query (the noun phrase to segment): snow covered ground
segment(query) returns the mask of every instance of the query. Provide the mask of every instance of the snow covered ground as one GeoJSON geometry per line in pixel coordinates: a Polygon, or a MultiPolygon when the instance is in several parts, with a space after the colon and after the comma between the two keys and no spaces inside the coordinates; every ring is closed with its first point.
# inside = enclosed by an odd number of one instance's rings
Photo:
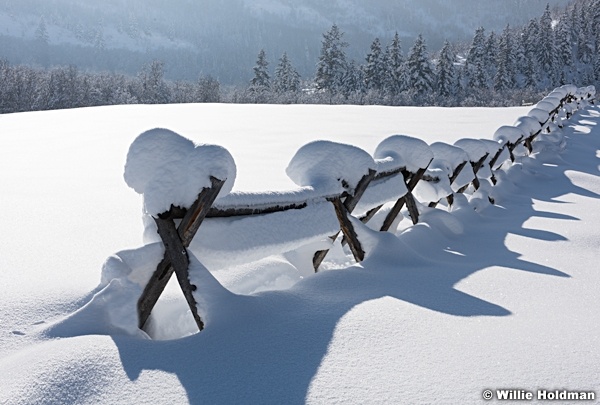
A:
{"type": "Polygon", "coordinates": [[[60,403],[274,403],[480,403],[483,389],[572,390],[600,392],[600,305],[598,264],[600,211],[600,108],[591,106],[577,113],[560,133],[567,143],[541,143],[534,158],[523,158],[502,173],[494,195],[497,205],[475,211],[465,199],[457,198],[455,210],[425,209],[418,226],[402,220],[396,234],[360,231],[368,246],[367,259],[358,266],[340,250],[327,259],[326,270],[314,275],[297,270],[281,255],[213,273],[233,293],[221,287],[209,274],[201,273],[203,289],[214,303],[206,330],[195,335],[179,292],[171,287],[158,311],[154,337],[171,340],[147,340],[113,330],[101,312],[77,311],[96,293],[104,261],[114,253],[143,245],[142,200],[123,180],[125,157],[136,135],[155,127],[169,128],[197,142],[221,145],[231,153],[238,168],[234,191],[288,190],[297,187],[286,175],[286,167],[298,149],[313,140],[323,139],[355,145],[373,154],[380,141],[392,134],[407,134],[427,141],[452,143],[461,138],[491,138],[496,129],[526,114],[530,108],[407,108],[341,106],[173,105],[109,107],[6,115],[0,116],[0,359],[0,404],[60,403]]]}

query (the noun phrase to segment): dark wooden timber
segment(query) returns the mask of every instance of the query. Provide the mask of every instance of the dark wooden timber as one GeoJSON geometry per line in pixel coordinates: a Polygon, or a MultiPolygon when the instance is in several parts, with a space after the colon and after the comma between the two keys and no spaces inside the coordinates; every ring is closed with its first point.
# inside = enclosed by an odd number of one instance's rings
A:
{"type": "Polygon", "coordinates": [[[304,201],[304,202],[285,204],[277,204],[261,207],[235,207],[225,208],[211,207],[207,215],[207,218],[230,217],[239,216],[258,215],[279,212],[295,209],[302,209],[308,206],[308,202],[304,201]]]}
{"type": "MultiPolygon", "coordinates": [[[[178,234],[183,246],[187,248],[191,242],[195,234],[222,187],[225,181],[211,177],[211,188],[206,188],[201,191],[196,200],[189,209],[185,210],[185,214],[177,229],[178,234]]],[[[165,256],[151,277],[137,303],[138,313],[138,326],[143,329],[147,321],[154,306],[162,293],[175,269],[171,263],[169,256],[165,252],[165,256]]],[[[171,210],[159,215],[160,219],[169,219],[180,218],[183,212],[181,208],[171,207],[171,210]]]]}
{"type": "Polygon", "coordinates": [[[496,185],[497,181],[494,174],[495,169],[494,167],[498,159],[506,146],[506,144],[504,144],[504,145],[500,147],[496,153],[491,159],[489,163],[489,167],[492,174],[491,179],[493,185],[496,185]]]}
{"type": "Polygon", "coordinates": [[[414,223],[418,222],[418,211],[416,207],[416,202],[414,205],[414,197],[412,196],[412,192],[419,181],[423,178],[426,171],[433,159],[424,168],[420,168],[417,172],[411,175],[409,180],[407,183],[407,194],[397,200],[392,208],[388,213],[379,231],[388,231],[400,212],[407,200],[407,196],[413,200],[411,204],[412,207],[408,210],[414,223]],[[409,211],[412,209],[413,213],[409,211]]]}
{"type": "MultiPolygon", "coordinates": [[[[356,187],[353,194],[348,196],[344,199],[343,204],[347,212],[351,214],[366,190],[368,186],[374,178],[376,174],[376,170],[369,169],[368,173],[360,179],[356,187]]],[[[326,256],[329,250],[316,251],[313,257],[313,267],[316,273],[319,267],[326,256]]],[[[339,230],[336,234],[330,237],[334,242],[340,233],[339,230]]],[[[329,200],[332,202],[338,197],[329,200]]],[[[340,220],[339,215],[337,220],[340,220]]],[[[342,226],[341,221],[339,226],[342,226]]]]}
{"type": "Polygon", "coordinates": [[[540,134],[542,130],[541,129],[527,138],[526,137],[525,143],[524,143],[527,149],[529,154],[531,154],[533,151],[533,140],[540,134]]]}
{"type": "Polygon", "coordinates": [[[355,230],[349,218],[348,219],[349,212],[339,198],[335,198],[331,201],[334,206],[335,211],[342,231],[345,236],[351,251],[356,261],[360,262],[364,260],[365,253],[362,247],[355,230]]]}
{"type": "Polygon", "coordinates": [[[472,182],[463,186],[458,190],[457,189],[457,193],[463,193],[467,189],[470,184],[473,184],[475,190],[478,190],[480,186],[480,182],[477,176],[477,174],[486,158],[488,157],[489,153],[486,153],[479,161],[475,162],[472,161],[470,162],[473,172],[475,176],[472,182]]]}
{"type": "Polygon", "coordinates": [[[168,219],[154,218],[158,228],[158,232],[165,246],[165,256],[169,259],[177,277],[180,286],[199,330],[203,330],[204,324],[197,311],[197,304],[193,296],[193,292],[198,288],[194,285],[192,285],[189,279],[189,259],[186,248],[184,247],[174,223],[172,219],[168,219]]]}
{"type": "Polygon", "coordinates": [[[513,162],[515,161],[515,157],[513,153],[513,152],[516,147],[523,139],[523,136],[516,141],[517,142],[512,143],[508,142],[506,145],[510,155],[511,162],[513,162]]]}
{"type": "Polygon", "coordinates": [[[415,199],[412,193],[410,192],[403,196],[410,216],[413,223],[413,225],[417,224],[419,219],[419,214],[415,199]]]}
{"type": "MultiPolygon", "coordinates": [[[[449,177],[449,181],[450,185],[452,185],[456,179],[467,163],[467,161],[464,161],[455,168],[453,172],[449,177]]],[[[450,195],[446,197],[449,205],[453,204],[453,194],[450,194],[450,195]]],[[[439,199],[438,201],[430,202],[428,206],[431,208],[435,208],[439,202],[439,199]]]]}

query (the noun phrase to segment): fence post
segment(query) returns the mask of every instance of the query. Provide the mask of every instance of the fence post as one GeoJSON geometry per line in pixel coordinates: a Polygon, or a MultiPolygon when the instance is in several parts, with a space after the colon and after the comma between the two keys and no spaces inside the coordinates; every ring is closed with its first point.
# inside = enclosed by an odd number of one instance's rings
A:
{"type": "MultiPolygon", "coordinates": [[[[368,172],[365,176],[363,176],[356,186],[354,194],[346,197],[343,202],[344,208],[349,214],[351,214],[370,183],[373,179],[375,177],[376,171],[370,168],[368,172]]],[[[326,256],[329,250],[316,251],[313,257],[313,267],[316,273],[319,267],[326,256]]],[[[332,241],[336,240],[340,232],[338,231],[336,234],[331,236],[332,241]]],[[[336,208],[336,214],[338,214],[338,219],[343,230],[342,222],[338,213],[338,208],[336,208]]],[[[332,200],[335,208],[336,203],[332,200]]],[[[362,259],[357,259],[357,261],[362,261],[362,259]]],[[[346,233],[344,233],[347,237],[346,233]]],[[[363,256],[364,258],[364,251],[363,256]]]]}
{"type": "Polygon", "coordinates": [[[341,229],[346,239],[356,261],[360,262],[364,260],[365,253],[359,240],[355,230],[349,218],[348,219],[349,212],[345,206],[341,201],[339,197],[335,197],[332,201],[341,229]]]}
{"type": "Polygon", "coordinates": [[[388,231],[391,226],[406,202],[413,224],[418,223],[419,213],[412,192],[425,173],[427,169],[433,160],[432,158],[425,168],[420,168],[417,172],[412,174],[407,184],[407,194],[397,200],[392,208],[388,213],[380,229],[383,232],[388,231]]]}
{"type": "MultiPolygon", "coordinates": [[[[220,191],[225,181],[211,176],[211,187],[203,189],[199,194],[196,200],[189,209],[185,210],[184,216],[176,230],[181,246],[175,250],[184,251],[188,247],[220,191]]],[[[173,259],[167,249],[163,259],[158,265],[147,284],[139,299],[137,304],[138,314],[138,325],[140,329],[143,329],[149,317],[151,312],[167,284],[172,274],[176,269],[173,264],[173,259]]],[[[161,221],[157,221],[157,225],[160,233],[162,228],[164,235],[168,235],[167,243],[179,245],[172,241],[172,230],[168,229],[169,226],[158,222],[169,221],[174,225],[173,220],[179,216],[173,214],[174,209],[172,209],[158,216],[161,221]]],[[[192,287],[181,285],[182,289],[194,289],[192,287]]],[[[194,317],[200,330],[202,329],[195,315],[194,317]]]]}

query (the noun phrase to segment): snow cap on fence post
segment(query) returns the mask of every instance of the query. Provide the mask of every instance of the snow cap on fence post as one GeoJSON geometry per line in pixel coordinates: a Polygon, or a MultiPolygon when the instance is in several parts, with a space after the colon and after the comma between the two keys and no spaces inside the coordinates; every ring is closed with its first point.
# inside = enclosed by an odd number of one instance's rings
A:
{"type": "Polygon", "coordinates": [[[427,167],[433,158],[433,153],[425,141],[406,135],[395,134],[388,137],[379,143],[374,153],[378,166],[378,172],[390,171],[399,168],[404,168],[412,173],[416,172],[427,167]]]}
{"type": "Polygon", "coordinates": [[[540,124],[543,125],[547,122],[549,118],[549,114],[546,110],[535,107],[529,111],[527,115],[537,119],[540,124]]]}
{"type": "Polygon", "coordinates": [[[536,104],[535,108],[541,109],[547,111],[549,114],[555,110],[559,107],[561,101],[560,99],[556,97],[552,97],[548,96],[543,99],[536,104]]]}
{"type": "Polygon", "coordinates": [[[568,93],[565,95],[574,96],[577,91],[577,87],[575,85],[571,84],[567,84],[562,86],[558,89],[563,89],[568,93]]]}
{"type": "Polygon", "coordinates": [[[528,137],[533,135],[539,132],[542,128],[540,122],[535,118],[531,116],[523,116],[516,119],[514,126],[521,129],[528,137]]]}
{"type": "Polygon", "coordinates": [[[292,158],[286,170],[288,177],[299,186],[309,186],[320,191],[331,194],[339,194],[346,190],[354,190],[360,180],[372,169],[376,167],[374,160],[369,153],[355,146],[330,141],[318,140],[309,143],[301,147],[292,158]]]}
{"type": "Polygon", "coordinates": [[[505,143],[516,144],[520,140],[526,137],[526,134],[523,129],[518,127],[505,125],[498,128],[493,135],[493,139],[500,142],[505,143]]]}
{"type": "Polygon", "coordinates": [[[192,141],[170,130],[161,128],[155,128],[142,133],[134,140],[129,149],[124,170],[124,178],[129,187],[133,188],[136,192],[143,195],[145,212],[153,216],[169,210],[171,205],[183,208],[187,208],[193,204],[202,189],[212,187],[210,176],[226,181],[218,196],[223,196],[229,193],[233,187],[236,174],[236,166],[232,156],[225,148],[216,145],[196,144],[192,141]]]}
{"type": "Polygon", "coordinates": [[[474,163],[480,160],[487,154],[489,154],[488,147],[480,140],[468,138],[463,138],[456,141],[453,145],[460,148],[466,152],[470,161],[474,163]]]}

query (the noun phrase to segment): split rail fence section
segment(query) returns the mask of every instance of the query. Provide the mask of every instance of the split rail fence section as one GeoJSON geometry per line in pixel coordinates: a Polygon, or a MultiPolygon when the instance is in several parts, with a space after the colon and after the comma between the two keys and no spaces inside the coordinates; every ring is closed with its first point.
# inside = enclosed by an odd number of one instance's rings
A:
{"type": "MultiPolygon", "coordinates": [[[[366,194],[388,186],[390,179],[402,180],[394,183],[397,189],[390,192],[367,208],[358,219],[364,223],[370,222],[386,203],[392,204],[379,228],[382,232],[391,228],[404,206],[414,225],[419,222],[419,204],[434,208],[442,202],[451,207],[455,194],[477,191],[484,179],[490,184],[496,184],[495,172],[508,160],[515,161],[515,156],[532,154],[535,139],[563,126],[575,111],[595,99],[595,87],[578,88],[572,85],[566,85],[556,89],[541,101],[525,116],[518,119],[513,126],[501,126],[490,140],[462,139],[451,145],[438,142],[430,145],[418,139],[403,135],[394,135],[381,142],[365,171],[358,177],[352,167],[338,167],[339,172],[330,173],[337,187],[314,187],[308,196],[298,192],[295,197],[268,202],[268,192],[252,204],[232,198],[215,201],[227,180],[209,173],[210,182],[205,185],[193,203],[185,208],[173,202],[168,210],[152,215],[165,248],[165,253],[138,301],[139,328],[143,328],[172,274],[175,273],[199,330],[205,326],[197,310],[197,304],[192,293],[197,288],[190,281],[188,271],[189,261],[187,249],[205,218],[214,218],[264,215],[289,210],[302,210],[314,203],[327,201],[332,204],[339,223],[339,231],[329,237],[333,242],[342,235],[342,243],[347,244],[357,262],[364,260],[365,252],[351,220],[352,214],[366,194]],[[430,201],[415,201],[414,189],[422,184],[425,192],[418,194],[430,196],[430,201]],[[341,178],[339,173],[350,173],[349,178],[341,178]]],[[[292,175],[309,178],[312,168],[305,167],[318,160],[310,156],[324,152],[323,159],[349,153],[350,164],[365,157],[356,155],[358,148],[325,141],[316,141],[301,149],[290,165],[299,167],[292,175]]],[[[316,273],[328,253],[327,249],[314,252],[313,265],[316,273]]]]}

